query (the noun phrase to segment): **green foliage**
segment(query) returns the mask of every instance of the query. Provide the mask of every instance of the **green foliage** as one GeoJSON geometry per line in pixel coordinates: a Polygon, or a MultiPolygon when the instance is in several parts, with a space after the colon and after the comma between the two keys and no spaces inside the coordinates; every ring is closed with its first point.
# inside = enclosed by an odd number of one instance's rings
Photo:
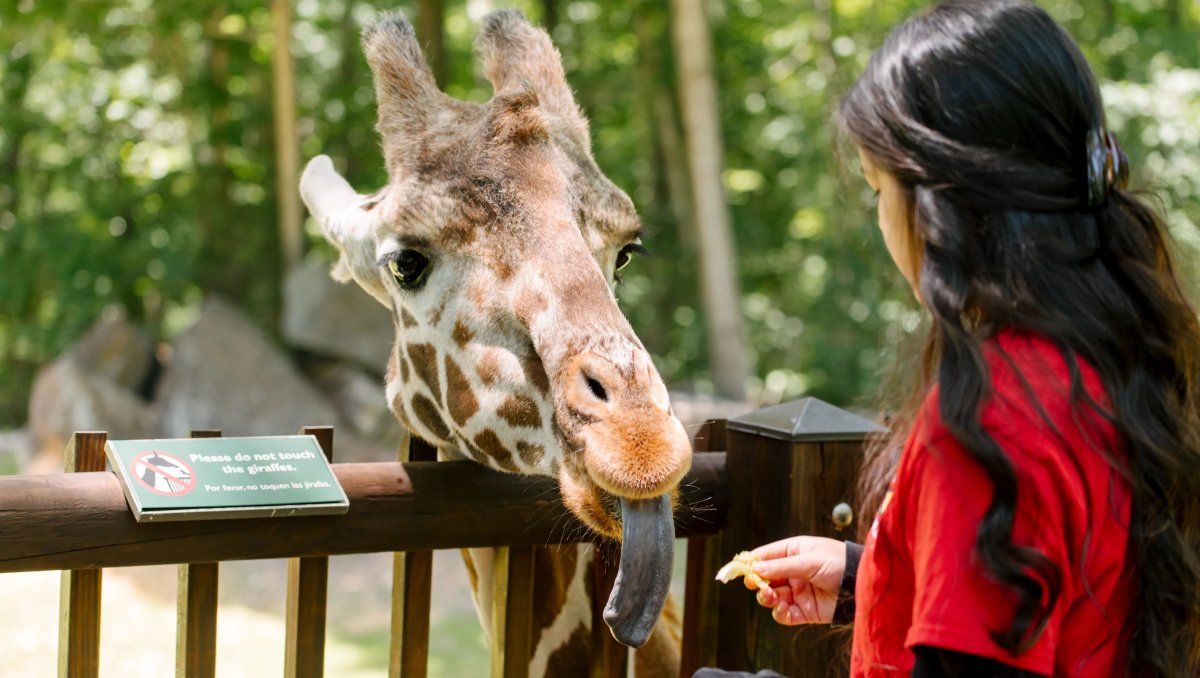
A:
{"type": "MultiPolygon", "coordinates": [[[[236,298],[269,329],[276,325],[281,300],[270,60],[274,43],[268,2],[244,0],[57,2],[22,0],[0,6],[0,345],[0,426],[21,423],[33,372],[77,337],[109,303],[119,303],[163,338],[180,329],[206,291],[236,298]]],[[[838,159],[829,122],[831,109],[892,25],[926,3],[909,0],[737,0],[711,4],[726,155],[725,185],[733,216],[743,300],[756,373],[752,391],[768,402],[807,393],[846,405],[869,400],[888,357],[881,350],[918,321],[910,293],[886,259],[868,196],[851,163],[838,159]]],[[[694,247],[671,189],[671,170],[680,152],[666,2],[528,1],[514,3],[538,21],[548,3],[556,8],[553,32],[580,102],[590,116],[597,162],[639,204],[653,255],[630,266],[619,294],[624,308],[671,383],[706,386],[706,366],[694,247]]],[[[1135,165],[1135,183],[1160,195],[1184,260],[1200,255],[1200,82],[1199,7],[1186,0],[1046,0],[1043,4],[1077,37],[1103,80],[1112,122],[1135,165]]],[[[296,58],[301,156],[329,153],[355,186],[368,191],[386,180],[374,133],[373,89],[358,47],[358,31],[377,11],[367,2],[295,0],[291,48],[296,58]]],[[[447,92],[481,102],[490,93],[470,52],[483,2],[446,2],[447,92]]],[[[313,257],[328,253],[308,223],[313,257]]],[[[411,14],[416,3],[398,3],[411,14]]]]}

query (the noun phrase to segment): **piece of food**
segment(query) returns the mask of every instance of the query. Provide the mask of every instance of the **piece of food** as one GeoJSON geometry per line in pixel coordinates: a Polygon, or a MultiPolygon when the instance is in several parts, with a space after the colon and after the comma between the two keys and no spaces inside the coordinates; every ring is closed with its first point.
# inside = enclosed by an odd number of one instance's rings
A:
{"type": "Polygon", "coordinates": [[[723,583],[727,583],[735,578],[744,577],[746,581],[761,590],[769,588],[769,583],[763,579],[753,570],[752,565],[757,559],[748,550],[738,554],[718,571],[716,579],[723,583]]]}

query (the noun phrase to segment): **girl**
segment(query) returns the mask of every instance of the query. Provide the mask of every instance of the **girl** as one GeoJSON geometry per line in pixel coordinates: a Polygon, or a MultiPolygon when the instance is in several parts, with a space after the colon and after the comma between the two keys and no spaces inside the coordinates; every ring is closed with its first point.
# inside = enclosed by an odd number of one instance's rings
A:
{"type": "Polygon", "coordinates": [[[870,456],[864,478],[872,524],[863,549],[825,539],[800,536],[756,549],[758,573],[772,585],[758,597],[781,624],[829,622],[835,614],[853,618],[852,675],[1197,676],[1200,668],[1200,326],[1179,285],[1162,221],[1126,187],[1126,159],[1107,127],[1096,82],[1076,44],[1045,12],[1022,0],[949,0],[897,27],[841,103],[836,120],[859,148],[865,177],[879,196],[879,220],[889,253],[933,319],[915,405],[897,427],[895,443],[870,456]]]}

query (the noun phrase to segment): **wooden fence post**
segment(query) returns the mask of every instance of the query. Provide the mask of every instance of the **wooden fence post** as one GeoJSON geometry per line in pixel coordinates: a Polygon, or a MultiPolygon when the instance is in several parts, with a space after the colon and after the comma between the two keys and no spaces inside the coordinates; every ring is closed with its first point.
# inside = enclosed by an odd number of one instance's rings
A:
{"type": "MultiPolygon", "coordinates": [[[[721,541],[722,562],[731,559],[736,553],[783,538],[802,534],[845,539],[853,537],[853,531],[838,532],[831,517],[835,505],[847,501],[862,460],[862,445],[866,436],[885,430],[872,422],[811,397],[731,418],[727,424],[727,470],[730,481],[730,506],[721,541]]],[[[831,632],[829,626],[787,627],[775,623],[768,610],[758,605],[753,594],[738,582],[721,587],[719,598],[719,625],[717,663],[721,668],[754,671],[769,668],[793,678],[816,678],[837,673],[845,665],[848,637],[831,632]]]]}
{"type": "MultiPolygon", "coordinates": [[[[214,678],[215,670],[219,562],[182,563],[178,567],[176,657],[176,678],[214,678]]],[[[220,430],[195,430],[190,433],[190,438],[217,438],[222,435],[220,430]]]]}
{"type": "MultiPolygon", "coordinates": [[[[690,678],[700,667],[716,665],[717,625],[717,584],[713,577],[722,564],[720,560],[720,535],[716,536],[693,537],[687,540],[686,580],[684,600],[680,678],[690,678]]],[[[726,448],[726,420],[708,420],[697,432],[694,439],[694,453],[723,452],[726,448]]]]}
{"type": "MultiPolygon", "coordinates": [[[[427,674],[432,576],[432,550],[394,553],[391,611],[391,640],[389,654],[389,678],[423,678],[427,674]]],[[[437,449],[422,439],[410,435],[400,451],[400,462],[437,461],[437,449]]]]}
{"type": "Polygon", "coordinates": [[[594,543],[589,586],[591,594],[592,613],[591,646],[591,665],[589,671],[589,678],[621,678],[628,675],[627,666],[629,659],[629,649],[616,641],[603,617],[603,610],[614,585],[620,553],[618,545],[611,541],[601,540],[594,543]]]}
{"type": "Polygon", "coordinates": [[[527,678],[533,647],[533,579],[535,546],[509,546],[495,549],[493,563],[493,590],[491,616],[491,678],[527,678]]]}
{"type": "MultiPolygon", "coordinates": [[[[323,676],[324,664],[328,571],[329,557],[289,558],[288,567],[285,642],[284,678],[319,678],[323,676]]],[[[301,433],[314,435],[328,460],[332,463],[333,451],[333,427],[305,427],[301,433]]]]}
{"type": "MultiPolygon", "coordinates": [[[[63,571],[61,575],[58,668],[59,678],[93,678],[99,674],[100,609],[103,569],[63,571]]],[[[72,437],[65,453],[65,472],[101,472],[105,470],[105,445],[108,435],[104,432],[75,432],[72,437]]]]}

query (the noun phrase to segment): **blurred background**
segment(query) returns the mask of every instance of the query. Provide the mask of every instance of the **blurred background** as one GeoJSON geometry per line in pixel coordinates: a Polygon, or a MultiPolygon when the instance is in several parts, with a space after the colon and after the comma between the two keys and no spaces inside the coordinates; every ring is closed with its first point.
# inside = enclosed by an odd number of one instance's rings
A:
{"type": "MultiPolygon", "coordinates": [[[[0,473],[54,470],[69,431],[97,427],[125,436],[186,435],[187,428],[220,427],[233,434],[290,433],[306,422],[338,421],[343,460],[393,456],[399,433],[384,408],[380,380],[391,331],[385,311],[362,293],[327,281],[331,254],[297,200],[296,175],[308,157],[326,152],[361,193],[380,187],[386,178],[375,135],[373,89],[358,45],[359,31],[383,9],[403,9],[413,20],[439,81],[452,96],[484,102],[491,92],[470,49],[480,19],[494,8],[516,6],[551,32],[592,130],[595,157],[603,171],[634,198],[646,227],[651,256],[634,260],[616,293],[672,390],[694,419],[813,394],[840,406],[870,407],[899,344],[921,321],[910,291],[886,259],[870,193],[830,130],[830,112],[892,25],[929,2],[893,0],[630,0],[427,0],[383,4],[352,0],[100,0],[91,2],[8,0],[0,9],[0,473]],[[712,157],[720,172],[693,171],[697,159],[712,157]]],[[[1076,38],[1102,81],[1109,118],[1133,164],[1133,185],[1150,192],[1169,221],[1189,284],[1196,290],[1200,240],[1200,4],[1191,0],[1040,0],[1076,38]]],[[[431,667],[433,675],[475,675],[458,663],[483,652],[468,601],[459,597],[445,623],[468,629],[431,667]]],[[[341,629],[350,644],[346,661],[369,672],[386,663],[386,639],[357,608],[341,629]]],[[[365,563],[350,589],[372,592],[372,568],[365,563]]],[[[223,595],[223,601],[252,601],[262,582],[223,595]]],[[[150,593],[167,585],[142,584],[138,573],[129,586],[150,593]]],[[[28,591],[32,575],[0,582],[28,591]]]]}

